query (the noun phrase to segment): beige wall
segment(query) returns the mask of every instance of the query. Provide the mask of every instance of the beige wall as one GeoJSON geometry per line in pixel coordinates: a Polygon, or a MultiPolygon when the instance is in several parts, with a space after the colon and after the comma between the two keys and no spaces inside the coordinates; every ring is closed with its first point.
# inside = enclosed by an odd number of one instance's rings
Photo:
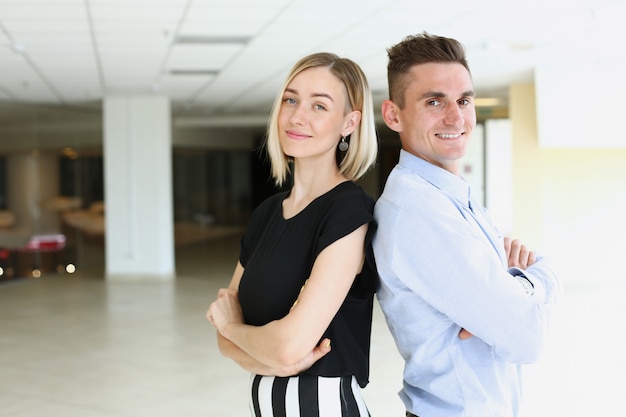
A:
{"type": "MultiPolygon", "coordinates": [[[[539,147],[535,114],[534,85],[513,85],[510,90],[510,114],[513,132],[513,184],[514,192],[513,235],[518,236],[547,255],[553,257],[565,282],[591,282],[614,283],[621,279],[622,259],[626,257],[626,148],[602,149],[562,148],[543,149],[539,147]]],[[[576,120],[563,120],[563,123],[576,123],[576,120]]]]}
{"type": "Polygon", "coordinates": [[[512,234],[526,242],[534,248],[541,244],[541,234],[543,217],[542,213],[543,205],[542,199],[543,161],[541,151],[538,145],[534,99],[534,90],[533,85],[514,85],[510,87],[509,98],[509,116],[511,120],[513,164],[513,223],[512,234]]]}

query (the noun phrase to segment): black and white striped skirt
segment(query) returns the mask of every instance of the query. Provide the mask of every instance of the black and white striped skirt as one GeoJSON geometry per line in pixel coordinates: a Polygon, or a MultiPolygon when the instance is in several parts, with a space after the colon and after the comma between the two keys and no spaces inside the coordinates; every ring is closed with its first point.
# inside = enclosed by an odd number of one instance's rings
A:
{"type": "Polygon", "coordinates": [[[355,377],[321,377],[310,375],[304,375],[289,377],[262,376],[252,374],[251,379],[251,389],[250,408],[252,416],[257,417],[370,417],[369,412],[361,395],[361,391],[355,377]]]}

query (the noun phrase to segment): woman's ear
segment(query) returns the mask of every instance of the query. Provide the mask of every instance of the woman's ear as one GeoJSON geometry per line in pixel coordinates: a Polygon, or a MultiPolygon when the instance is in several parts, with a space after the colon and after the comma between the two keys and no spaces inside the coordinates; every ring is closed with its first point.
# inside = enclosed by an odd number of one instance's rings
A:
{"type": "Polygon", "coordinates": [[[342,137],[346,137],[352,133],[360,123],[362,115],[360,111],[356,110],[350,112],[346,117],[346,126],[342,132],[342,137]]]}
{"type": "Polygon", "coordinates": [[[389,100],[385,100],[382,104],[381,109],[382,116],[385,123],[389,128],[397,132],[401,132],[402,128],[401,123],[397,116],[397,105],[393,101],[389,100]]]}

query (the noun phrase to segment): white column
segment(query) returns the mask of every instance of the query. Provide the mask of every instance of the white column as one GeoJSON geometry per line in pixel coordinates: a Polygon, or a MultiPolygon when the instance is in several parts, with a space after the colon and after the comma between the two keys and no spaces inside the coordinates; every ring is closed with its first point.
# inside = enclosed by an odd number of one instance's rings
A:
{"type": "Polygon", "coordinates": [[[175,275],[172,198],[171,129],[170,104],[168,98],[151,96],[114,96],[104,99],[105,214],[106,222],[106,278],[110,280],[173,280],[175,275]]]}
{"type": "Polygon", "coordinates": [[[485,122],[486,131],[486,206],[495,225],[499,228],[501,233],[507,235],[513,232],[513,163],[512,140],[512,125],[510,119],[492,119],[485,122]]]}

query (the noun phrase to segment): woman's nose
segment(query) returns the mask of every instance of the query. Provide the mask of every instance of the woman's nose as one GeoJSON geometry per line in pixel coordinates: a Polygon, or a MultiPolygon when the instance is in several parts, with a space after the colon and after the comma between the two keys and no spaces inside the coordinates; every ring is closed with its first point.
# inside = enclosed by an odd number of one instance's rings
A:
{"type": "Polygon", "coordinates": [[[301,125],[305,124],[306,119],[306,115],[305,111],[304,106],[300,105],[297,105],[292,108],[290,119],[291,122],[296,125],[301,125]]]}

